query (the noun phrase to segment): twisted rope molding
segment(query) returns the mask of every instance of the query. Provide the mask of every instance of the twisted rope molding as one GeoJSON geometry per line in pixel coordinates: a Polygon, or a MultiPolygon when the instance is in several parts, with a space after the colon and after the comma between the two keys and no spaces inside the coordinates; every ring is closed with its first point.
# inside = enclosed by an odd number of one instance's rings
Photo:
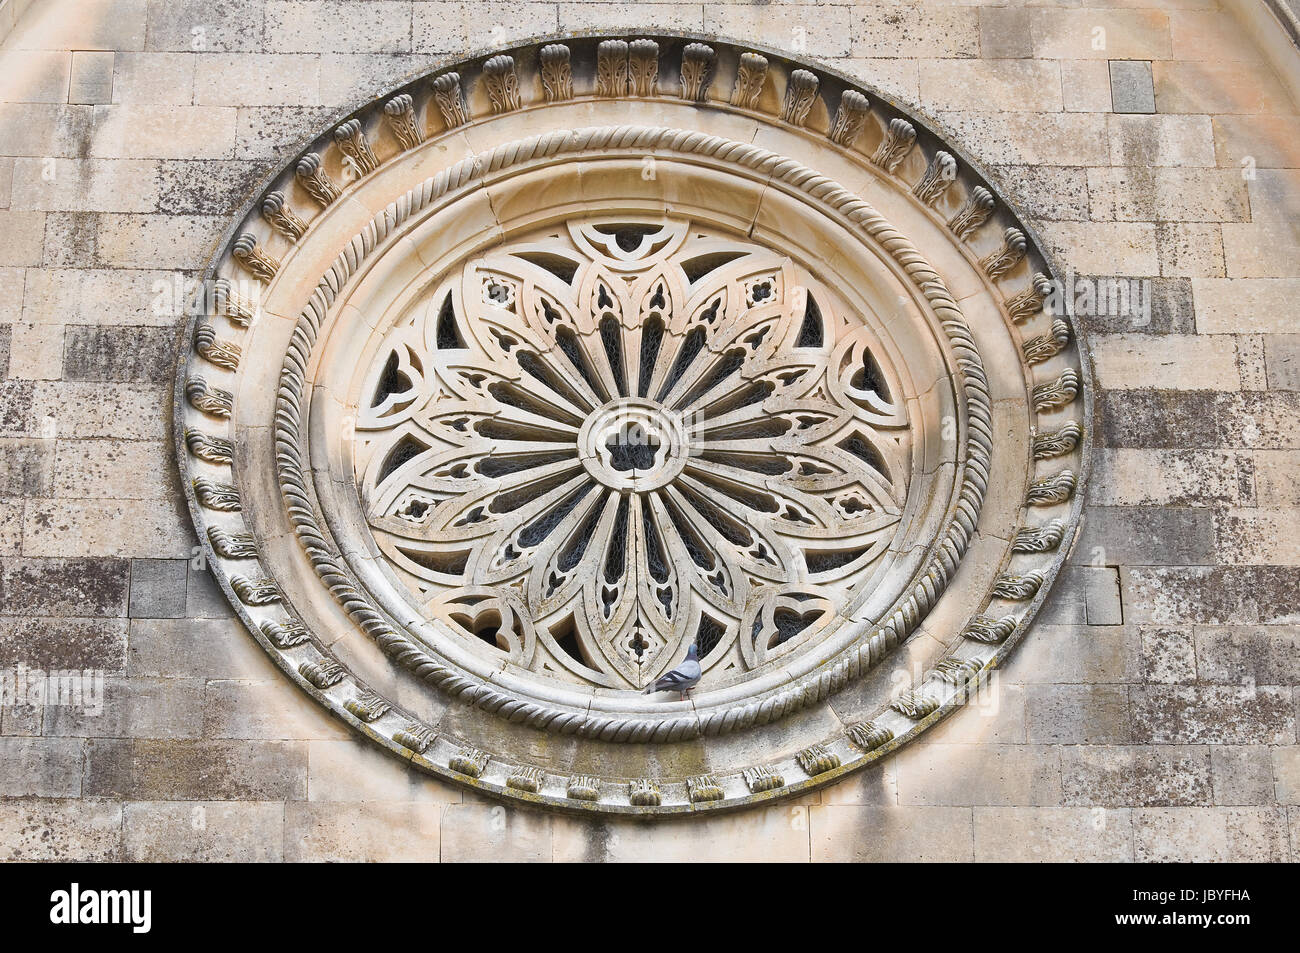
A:
{"type": "Polygon", "coordinates": [[[529,727],[613,742],[669,742],[763,725],[829,697],[876,664],[910,634],[940,598],[970,543],[987,487],[992,451],[991,402],[983,364],[962,313],[940,276],[913,245],[866,202],[827,177],[793,160],[754,146],[699,132],[660,127],[608,126],[555,131],[512,142],[455,163],[393,201],[352,238],[325,273],[298,318],[283,362],[276,402],[274,433],[278,480],[291,522],[314,568],[340,607],[395,661],[454,698],[529,727]],[[889,253],[929,301],[955,354],[968,418],[967,450],[957,502],[942,539],[920,580],[883,623],[862,642],[841,652],[836,660],[743,706],[679,717],[596,716],[555,707],[502,692],[442,662],[393,628],[356,585],[323,535],[305,482],[301,448],[302,400],[309,358],[335,299],[358,268],[397,227],[435,201],[490,174],[524,162],[595,150],[634,150],[642,153],[656,149],[701,156],[735,164],[801,191],[859,227],[889,253]]]}

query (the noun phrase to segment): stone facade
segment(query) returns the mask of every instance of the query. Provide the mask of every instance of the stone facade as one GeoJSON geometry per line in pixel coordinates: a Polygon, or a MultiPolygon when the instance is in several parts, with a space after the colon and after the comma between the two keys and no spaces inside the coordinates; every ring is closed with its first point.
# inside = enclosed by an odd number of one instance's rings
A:
{"type": "Polygon", "coordinates": [[[2,46],[0,204],[0,554],[0,669],[103,672],[103,710],[32,704],[0,707],[0,857],[82,859],[670,859],[686,857],[816,860],[1289,860],[1300,850],[1300,650],[1296,639],[1298,339],[1291,307],[1299,284],[1300,134],[1296,95],[1300,56],[1278,29],[1236,0],[1142,0],[1106,5],[913,3],[856,5],[374,2],[165,2],[39,0],[0,7],[16,23],[2,46]],[[183,326],[181,278],[197,276],[253,187],[333,116],[440,58],[548,32],[659,28],[744,37],[827,63],[918,109],[987,169],[1093,301],[1077,303],[1097,371],[1095,440],[1083,535],[1031,635],[999,674],[995,703],[955,714],[914,744],[835,785],[782,804],[707,819],[583,820],[501,804],[415,772],[334,722],[275,670],[201,567],[171,452],[171,386],[183,326]]]}

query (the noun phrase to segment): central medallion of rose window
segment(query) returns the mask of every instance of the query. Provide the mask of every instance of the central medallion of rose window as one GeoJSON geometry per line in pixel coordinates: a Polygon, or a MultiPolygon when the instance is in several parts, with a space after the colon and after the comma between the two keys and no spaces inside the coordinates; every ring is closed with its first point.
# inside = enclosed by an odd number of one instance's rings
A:
{"type": "Polygon", "coordinates": [[[355,477],[364,513],[385,565],[419,613],[453,623],[471,649],[552,677],[620,689],[639,689],[697,643],[707,685],[741,677],[805,646],[867,592],[886,566],[905,509],[911,445],[901,387],[870,327],[842,299],[786,254],[687,219],[575,219],[511,241],[455,266],[395,322],[363,372],[355,445],[355,477]]]}

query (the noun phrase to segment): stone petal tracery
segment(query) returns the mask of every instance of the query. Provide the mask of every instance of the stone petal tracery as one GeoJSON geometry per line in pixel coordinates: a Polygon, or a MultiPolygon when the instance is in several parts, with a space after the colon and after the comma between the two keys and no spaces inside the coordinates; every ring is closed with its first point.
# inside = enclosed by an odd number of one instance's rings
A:
{"type": "Polygon", "coordinates": [[[749,670],[769,656],[770,634],[759,651],[740,629],[745,610],[793,582],[825,587],[819,607],[861,584],[884,555],[902,514],[909,443],[899,389],[879,362],[869,331],[790,260],[758,246],[705,232],[684,221],[628,222],[582,221],[474,259],[436,286],[414,318],[390,331],[363,384],[356,464],[368,519],[382,551],[428,614],[455,622],[521,663],[528,633],[482,634],[449,611],[446,592],[496,593],[527,610],[544,651],[528,654],[534,669],[609,687],[637,687],[667,667],[695,640],[708,668],[749,670]]]}

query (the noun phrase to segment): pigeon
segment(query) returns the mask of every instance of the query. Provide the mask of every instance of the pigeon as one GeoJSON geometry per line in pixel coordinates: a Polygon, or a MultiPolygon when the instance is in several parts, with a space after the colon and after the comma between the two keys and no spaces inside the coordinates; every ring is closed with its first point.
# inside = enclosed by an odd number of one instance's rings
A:
{"type": "Polygon", "coordinates": [[[643,694],[651,694],[659,692],[674,690],[679,692],[684,701],[686,692],[695,686],[701,679],[701,668],[698,658],[698,648],[693,642],[689,648],[686,659],[679,665],[658,678],[655,682],[644,689],[643,694]]]}

